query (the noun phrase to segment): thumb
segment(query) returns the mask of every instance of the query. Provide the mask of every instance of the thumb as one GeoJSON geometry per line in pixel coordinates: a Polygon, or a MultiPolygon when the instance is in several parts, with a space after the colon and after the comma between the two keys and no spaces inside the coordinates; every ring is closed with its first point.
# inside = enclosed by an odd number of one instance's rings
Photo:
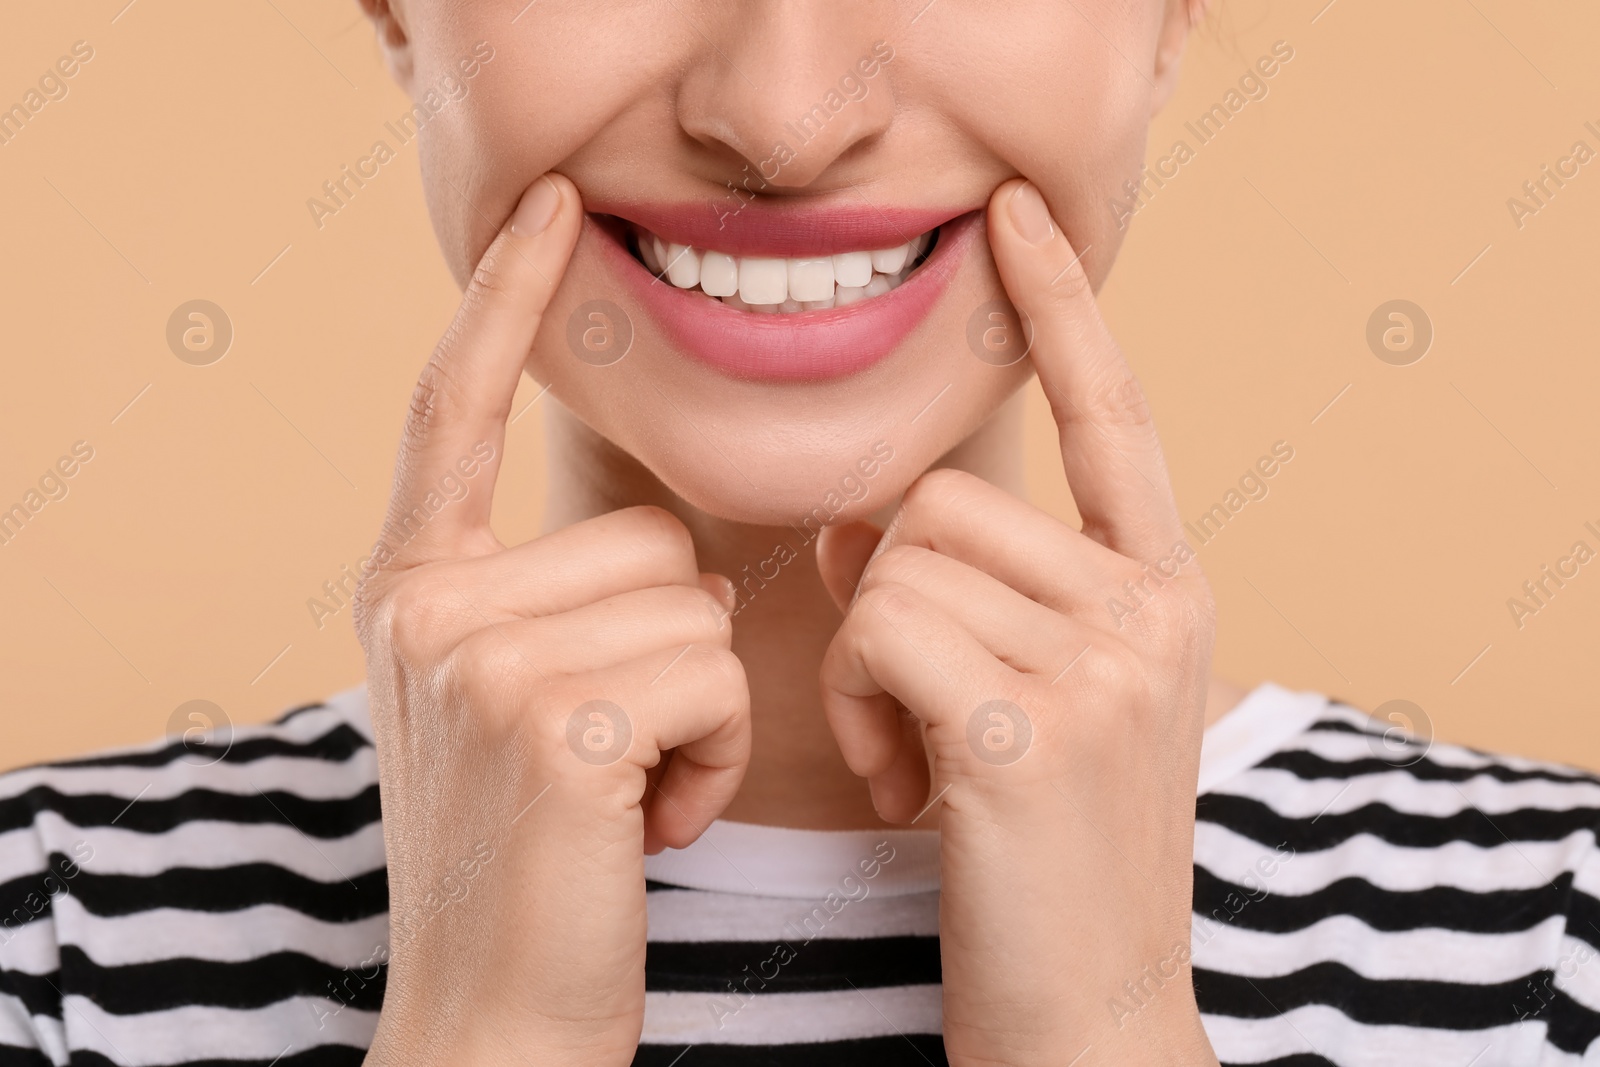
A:
{"type": "Polygon", "coordinates": [[[883,534],[883,530],[871,523],[864,520],[835,526],[825,527],[820,531],[817,542],[817,565],[820,576],[831,597],[842,613],[847,610],[863,572],[883,534]]]}

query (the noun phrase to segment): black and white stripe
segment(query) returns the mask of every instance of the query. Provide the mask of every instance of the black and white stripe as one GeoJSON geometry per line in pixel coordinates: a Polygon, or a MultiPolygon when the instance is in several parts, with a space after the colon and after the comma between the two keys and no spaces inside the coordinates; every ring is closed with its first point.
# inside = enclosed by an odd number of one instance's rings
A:
{"type": "MultiPolygon", "coordinates": [[[[1324,1064],[1544,1065],[1600,1062],[1600,779],[1569,769],[1450,746],[1401,742],[1356,710],[1265,685],[1208,733],[1195,833],[1193,971],[1204,1024],[1223,1063],[1301,1067],[1324,1064]]],[[[0,1065],[122,1064],[317,1067],[360,1064],[382,1002],[389,919],[376,764],[362,691],[354,690],[238,734],[222,759],[205,766],[172,741],[0,775],[0,1065]]],[[[645,1031],[636,1062],[643,1065],[943,1064],[935,837],[920,832],[892,836],[895,858],[837,891],[872,836],[817,835],[717,824],[705,844],[651,863],[645,1031]]]]}

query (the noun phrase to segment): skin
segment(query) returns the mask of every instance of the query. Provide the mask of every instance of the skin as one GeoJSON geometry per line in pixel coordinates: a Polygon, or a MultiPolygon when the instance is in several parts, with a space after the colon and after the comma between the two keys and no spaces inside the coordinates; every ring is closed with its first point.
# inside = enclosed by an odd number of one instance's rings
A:
{"type": "Polygon", "coordinates": [[[1057,1063],[1089,1045],[1082,1063],[1212,1064],[1183,958],[1159,997],[1119,1027],[1104,1004],[1189,940],[1194,795],[1201,730],[1242,695],[1209,675],[1215,609],[1196,562],[1171,563],[1182,533],[1148,403],[1094,305],[1121,238],[1104,203],[1141,162],[1147,119],[1170,94],[1191,12],[1182,3],[1020,3],[1002,19],[964,0],[948,0],[911,23],[921,5],[788,4],[750,11],[710,1],[612,7],[543,0],[517,19],[520,3],[364,0],[397,80],[418,96],[482,40],[496,49],[465,94],[430,120],[421,143],[429,204],[444,253],[465,291],[462,307],[422,373],[404,431],[385,539],[405,546],[360,588],[356,607],[378,740],[394,929],[388,992],[368,1063],[629,1063],[643,1017],[644,853],[689,844],[713,818],[835,830],[906,822],[943,791],[922,825],[941,828],[945,1046],[953,1064],[1057,1063]],[[597,296],[623,302],[580,204],[638,193],[687,202],[709,198],[880,38],[897,50],[881,81],[784,170],[764,196],[982,210],[986,231],[934,312],[886,361],[844,381],[779,386],[728,380],[674,351],[641,311],[628,358],[596,369],[566,351],[564,327],[574,307],[597,296]],[[507,548],[489,530],[490,492],[474,490],[406,541],[399,522],[480,441],[494,449],[475,485],[493,485],[515,386],[524,371],[547,385],[552,488],[542,537],[507,548]],[[735,617],[729,575],[764,557],[878,438],[896,450],[863,498],[735,617]],[[1071,529],[1021,501],[1019,387],[1036,372],[1050,400],[1083,530],[1071,529]],[[973,307],[1004,295],[1035,324],[1030,358],[1005,369],[972,358],[964,334],[973,307]],[[404,922],[482,840],[497,857],[473,880],[474,907],[446,909],[410,937],[404,922]],[[1013,763],[968,740],[976,708],[1008,700],[1032,741],[1013,763]],[[1119,625],[1104,605],[1159,561],[1167,578],[1151,601],[1119,625]],[[594,698],[620,707],[632,737],[617,745],[616,720],[571,719],[594,698]],[[936,418],[911,420],[948,384],[936,418]]]}

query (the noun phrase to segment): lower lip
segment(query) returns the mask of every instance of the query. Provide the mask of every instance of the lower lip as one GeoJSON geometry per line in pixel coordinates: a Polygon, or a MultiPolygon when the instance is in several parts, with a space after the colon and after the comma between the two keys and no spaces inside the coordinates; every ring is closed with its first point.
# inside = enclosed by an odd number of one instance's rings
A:
{"type": "Polygon", "coordinates": [[[887,358],[930,312],[963,260],[976,232],[976,213],[969,213],[941,226],[934,252],[899,286],[888,293],[840,308],[790,313],[757,313],[737,310],[697,291],[683,290],[655,278],[627,249],[616,227],[602,226],[602,246],[635,297],[675,344],[692,357],[734,378],[761,381],[817,381],[853,375],[887,358]]]}

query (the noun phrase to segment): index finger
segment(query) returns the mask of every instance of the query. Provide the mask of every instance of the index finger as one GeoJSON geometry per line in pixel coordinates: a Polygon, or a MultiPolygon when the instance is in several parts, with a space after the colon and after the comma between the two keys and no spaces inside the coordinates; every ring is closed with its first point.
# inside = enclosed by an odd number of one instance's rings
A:
{"type": "Polygon", "coordinates": [[[384,534],[399,567],[460,554],[473,543],[472,534],[487,530],[494,485],[513,397],[542,316],[561,278],[581,226],[581,204],[576,188],[563,176],[551,173],[534,181],[481,258],[455,316],[420,375],[404,425],[384,534]],[[481,462],[483,488],[442,505],[470,468],[475,474],[481,462]]]}
{"type": "Polygon", "coordinates": [[[1058,426],[1063,465],[1087,535],[1125,555],[1144,560],[1169,551],[1183,535],[1163,455],[1144,392],[1100,314],[1081,259],[1053,219],[1037,187],[1019,178],[1001,186],[992,196],[988,212],[989,234],[1000,275],[1012,302],[1033,326],[1031,356],[1058,426]]]}

